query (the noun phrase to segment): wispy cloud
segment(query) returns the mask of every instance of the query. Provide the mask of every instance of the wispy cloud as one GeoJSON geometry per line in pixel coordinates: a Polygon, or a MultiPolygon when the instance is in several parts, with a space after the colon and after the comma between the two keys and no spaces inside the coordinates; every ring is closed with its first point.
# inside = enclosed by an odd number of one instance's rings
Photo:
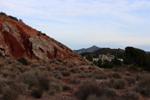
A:
{"type": "Polygon", "coordinates": [[[49,35],[51,35],[63,42],[64,40],[65,42],[67,38],[73,43],[78,43],[79,42],[84,44],[88,43],[92,43],[109,42],[122,43],[119,45],[130,45],[128,44],[137,45],[147,45],[150,43],[149,39],[150,35],[149,34],[150,30],[148,26],[150,26],[150,1],[148,0],[1,0],[1,3],[0,10],[12,15],[21,17],[22,19],[27,21],[30,24],[36,27],[37,26],[42,26],[39,28],[43,31],[50,32],[54,33],[49,35]],[[64,37],[60,36],[60,33],[63,34],[64,37]],[[78,41],[75,39],[78,38],[78,41]],[[36,24],[39,23],[41,24],[36,24]]]}

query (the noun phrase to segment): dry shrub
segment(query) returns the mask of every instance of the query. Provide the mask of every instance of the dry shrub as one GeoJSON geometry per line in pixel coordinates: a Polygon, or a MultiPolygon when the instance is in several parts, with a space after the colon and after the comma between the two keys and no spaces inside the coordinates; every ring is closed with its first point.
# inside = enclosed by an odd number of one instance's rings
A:
{"type": "Polygon", "coordinates": [[[41,66],[37,63],[34,63],[30,65],[32,69],[33,68],[37,68],[41,66]]]}
{"type": "Polygon", "coordinates": [[[10,88],[6,88],[4,94],[3,92],[3,96],[4,100],[17,100],[18,96],[19,96],[17,92],[18,91],[14,91],[16,90],[10,88]]]}
{"type": "Polygon", "coordinates": [[[84,100],[92,100],[91,98],[95,98],[93,100],[98,99],[99,98],[99,100],[101,100],[100,97],[101,99],[105,94],[108,98],[112,99],[110,98],[115,98],[117,96],[116,91],[115,91],[104,86],[102,86],[96,82],[94,82],[88,81],[90,82],[86,82],[82,84],[78,87],[78,89],[75,93],[75,94],[79,99],[84,100]],[[93,97],[89,97],[92,95],[96,95],[93,97]]]}
{"type": "Polygon", "coordinates": [[[101,70],[97,70],[97,71],[92,72],[91,77],[95,77],[97,79],[107,79],[107,75],[102,71],[101,70]]]}
{"type": "Polygon", "coordinates": [[[26,85],[23,83],[11,81],[9,83],[9,87],[14,90],[18,93],[20,94],[21,93],[25,93],[27,89],[27,85],[26,85]]]}
{"type": "Polygon", "coordinates": [[[63,91],[71,90],[71,87],[67,85],[63,85],[63,91]]]}
{"type": "Polygon", "coordinates": [[[31,92],[31,95],[36,98],[41,98],[43,93],[43,90],[42,89],[38,87],[34,87],[31,92]]]}
{"type": "Polygon", "coordinates": [[[80,73],[81,72],[80,68],[72,68],[70,71],[73,73],[80,73]]]}
{"type": "Polygon", "coordinates": [[[113,73],[111,73],[108,75],[111,79],[112,78],[118,79],[121,78],[121,75],[117,72],[113,73]]]}
{"type": "Polygon", "coordinates": [[[124,89],[126,85],[126,81],[122,79],[118,80],[112,80],[114,79],[110,80],[110,81],[106,83],[108,87],[118,89],[124,89]]]}
{"type": "Polygon", "coordinates": [[[68,71],[63,71],[61,72],[63,76],[70,76],[70,72],[68,71]]]}
{"type": "Polygon", "coordinates": [[[130,76],[131,77],[125,77],[125,79],[129,85],[134,84],[135,84],[135,80],[136,81],[134,77],[130,76]]]}
{"type": "Polygon", "coordinates": [[[60,79],[62,79],[62,74],[58,71],[53,71],[52,74],[55,78],[60,79]]]}
{"type": "Polygon", "coordinates": [[[144,96],[149,97],[150,97],[150,74],[146,74],[148,75],[144,75],[142,80],[140,80],[137,86],[134,90],[144,96]]]}
{"type": "Polygon", "coordinates": [[[18,81],[22,82],[29,85],[29,89],[30,88],[33,86],[37,86],[38,84],[38,79],[35,73],[36,72],[30,71],[24,73],[19,76],[18,81]]]}
{"type": "Polygon", "coordinates": [[[123,100],[139,100],[140,96],[135,92],[127,92],[123,94],[122,95],[123,100]]]}
{"type": "Polygon", "coordinates": [[[59,80],[52,78],[50,78],[49,86],[49,90],[56,90],[54,91],[58,92],[62,91],[63,87],[63,85],[59,80]]]}
{"type": "Polygon", "coordinates": [[[81,83],[81,82],[77,76],[74,76],[69,78],[69,82],[73,84],[77,84],[81,83]]]}
{"type": "Polygon", "coordinates": [[[6,78],[11,76],[12,74],[10,71],[5,69],[6,70],[2,70],[1,69],[0,74],[2,74],[3,77],[6,78]]]}
{"type": "Polygon", "coordinates": [[[6,81],[8,80],[1,78],[0,79],[0,93],[4,93],[3,92],[6,86],[6,81]]]}

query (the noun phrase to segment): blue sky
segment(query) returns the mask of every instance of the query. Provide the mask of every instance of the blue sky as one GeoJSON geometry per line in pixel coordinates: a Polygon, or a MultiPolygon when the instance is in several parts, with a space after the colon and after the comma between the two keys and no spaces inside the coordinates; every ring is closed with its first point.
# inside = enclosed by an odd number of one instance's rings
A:
{"type": "Polygon", "coordinates": [[[8,15],[12,15],[18,18],[23,20],[26,24],[43,32],[71,48],[72,49],[77,49],[85,47],[89,47],[93,45],[96,45],[100,47],[123,48],[127,46],[132,46],[146,50],[150,52],[150,0],[0,0],[1,4],[0,11],[7,13],[8,15]]]}

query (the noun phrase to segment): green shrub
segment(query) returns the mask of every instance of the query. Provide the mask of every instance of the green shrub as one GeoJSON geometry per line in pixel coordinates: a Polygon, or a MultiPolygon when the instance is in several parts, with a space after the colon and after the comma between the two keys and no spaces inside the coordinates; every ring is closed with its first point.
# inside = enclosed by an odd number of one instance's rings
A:
{"type": "Polygon", "coordinates": [[[22,57],[16,60],[19,60],[17,61],[25,65],[28,65],[28,62],[26,58],[22,57]]]}

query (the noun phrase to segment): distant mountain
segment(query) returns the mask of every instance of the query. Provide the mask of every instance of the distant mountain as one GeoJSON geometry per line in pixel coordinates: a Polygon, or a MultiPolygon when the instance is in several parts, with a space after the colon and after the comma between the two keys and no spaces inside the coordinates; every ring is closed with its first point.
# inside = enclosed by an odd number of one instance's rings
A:
{"type": "Polygon", "coordinates": [[[83,48],[78,50],[74,50],[75,52],[79,54],[89,52],[93,52],[99,50],[97,49],[101,49],[100,48],[94,45],[94,46],[87,48],[83,48]]]}

